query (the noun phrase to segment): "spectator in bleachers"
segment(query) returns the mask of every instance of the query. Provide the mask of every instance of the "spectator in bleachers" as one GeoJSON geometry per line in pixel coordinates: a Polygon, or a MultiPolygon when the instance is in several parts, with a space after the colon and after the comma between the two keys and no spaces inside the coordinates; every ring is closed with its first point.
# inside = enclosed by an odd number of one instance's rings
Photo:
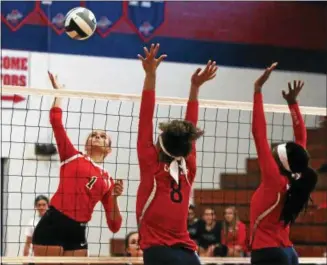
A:
{"type": "Polygon", "coordinates": [[[198,225],[198,217],[197,219],[195,211],[195,207],[194,205],[190,205],[189,207],[188,214],[188,222],[187,220],[188,231],[190,235],[191,239],[193,239],[195,242],[196,240],[198,225]]]}
{"type": "Polygon", "coordinates": [[[125,247],[126,255],[130,257],[142,257],[143,255],[143,253],[139,245],[139,236],[138,232],[134,232],[136,231],[128,233],[125,239],[125,247]]]}
{"type": "Polygon", "coordinates": [[[199,220],[197,234],[196,236],[199,247],[199,255],[205,257],[226,256],[227,252],[227,247],[221,244],[221,235],[222,227],[221,222],[216,221],[216,215],[215,210],[211,207],[206,207],[204,211],[201,222],[199,220]]]}
{"type": "Polygon", "coordinates": [[[225,209],[224,216],[224,220],[222,224],[222,244],[226,245],[228,249],[228,253],[227,256],[232,257],[241,257],[245,255],[247,251],[246,234],[246,228],[245,224],[240,221],[237,210],[234,206],[230,206],[225,209]]]}
{"type": "Polygon", "coordinates": [[[34,205],[34,209],[36,210],[36,214],[31,219],[25,232],[26,238],[23,254],[25,256],[29,256],[31,253],[32,235],[33,237],[34,230],[41,218],[46,212],[48,208],[49,203],[49,199],[45,196],[44,195],[40,195],[35,198],[34,205]]]}

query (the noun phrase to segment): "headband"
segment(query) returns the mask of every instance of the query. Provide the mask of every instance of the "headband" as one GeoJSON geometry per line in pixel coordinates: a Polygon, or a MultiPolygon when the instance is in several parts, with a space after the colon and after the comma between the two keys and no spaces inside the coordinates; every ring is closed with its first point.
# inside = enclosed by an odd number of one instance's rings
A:
{"type": "Polygon", "coordinates": [[[184,157],[180,156],[176,157],[172,155],[168,152],[164,146],[163,142],[162,137],[163,136],[159,135],[159,143],[162,150],[166,155],[174,159],[173,160],[170,164],[169,167],[169,172],[170,174],[177,184],[179,183],[179,167],[182,169],[182,170],[188,182],[187,173],[186,162],[184,157]],[[181,165],[179,166],[179,162],[178,164],[179,161],[181,165]]]}
{"type": "Polygon", "coordinates": [[[283,166],[288,172],[292,172],[290,168],[290,166],[288,160],[287,153],[286,144],[281,144],[277,146],[277,152],[280,160],[283,166]]]}

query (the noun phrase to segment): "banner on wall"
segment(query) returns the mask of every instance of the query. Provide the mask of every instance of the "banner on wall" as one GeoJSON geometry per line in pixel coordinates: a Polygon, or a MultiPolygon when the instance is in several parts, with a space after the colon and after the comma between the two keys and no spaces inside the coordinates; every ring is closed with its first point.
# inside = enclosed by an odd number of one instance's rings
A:
{"type": "MultiPolygon", "coordinates": [[[[4,86],[17,86],[28,87],[30,84],[30,66],[31,68],[30,59],[30,53],[28,52],[18,51],[2,50],[1,57],[1,84],[4,86]]],[[[1,108],[27,108],[27,101],[24,97],[20,95],[8,94],[1,94],[1,108]]]]}

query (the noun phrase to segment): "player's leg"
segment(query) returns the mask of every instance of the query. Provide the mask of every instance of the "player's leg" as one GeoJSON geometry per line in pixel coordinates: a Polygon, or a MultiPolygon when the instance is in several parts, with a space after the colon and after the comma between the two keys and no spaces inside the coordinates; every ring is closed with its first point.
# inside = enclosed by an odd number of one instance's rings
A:
{"type": "Polygon", "coordinates": [[[286,253],[280,248],[263,248],[265,249],[254,250],[252,251],[251,256],[251,264],[254,265],[290,265],[286,253]]]}
{"type": "Polygon", "coordinates": [[[86,236],[86,224],[77,222],[67,217],[66,218],[65,222],[67,229],[68,227],[67,232],[64,239],[64,256],[82,257],[86,257],[88,254],[88,246],[86,236]]]}
{"type": "Polygon", "coordinates": [[[56,218],[56,216],[51,207],[44,215],[39,222],[34,231],[32,240],[34,256],[62,256],[64,252],[63,248],[60,242],[60,224],[56,218]]]}
{"type": "Polygon", "coordinates": [[[286,254],[289,260],[289,264],[292,265],[297,265],[299,264],[298,255],[297,253],[293,247],[289,247],[287,248],[283,248],[283,250],[286,254]]]}

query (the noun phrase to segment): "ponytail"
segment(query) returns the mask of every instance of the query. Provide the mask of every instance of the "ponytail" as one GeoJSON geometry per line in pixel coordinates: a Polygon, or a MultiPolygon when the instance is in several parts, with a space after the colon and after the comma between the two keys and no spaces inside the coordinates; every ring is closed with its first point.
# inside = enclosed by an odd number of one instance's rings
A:
{"type": "Polygon", "coordinates": [[[317,181],[318,176],[316,172],[311,168],[307,167],[301,174],[300,178],[294,179],[291,175],[287,176],[290,181],[290,186],[286,194],[286,199],[282,211],[280,219],[284,222],[285,226],[294,223],[300,212],[307,209],[309,201],[311,200],[310,195],[315,188],[317,181]]]}

